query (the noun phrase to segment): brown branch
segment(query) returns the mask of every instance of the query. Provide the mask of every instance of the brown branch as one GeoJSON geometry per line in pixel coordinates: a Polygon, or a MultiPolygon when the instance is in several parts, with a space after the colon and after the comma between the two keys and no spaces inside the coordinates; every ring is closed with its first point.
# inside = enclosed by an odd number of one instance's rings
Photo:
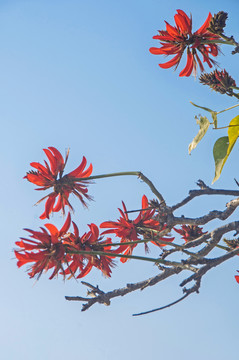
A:
{"type": "MultiPolygon", "coordinates": [[[[180,283],[181,288],[192,281],[196,282],[189,288],[183,288],[183,296],[167,305],[137,314],[132,315],[137,316],[150,313],[168,308],[182,301],[194,292],[198,293],[203,276],[211,269],[239,254],[239,248],[228,251],[229,248],[222,247],[226,254],[216,258],[205,258],[216,247],[221,247],[219,243],[225,233],[235,230],[238,234],[239,230],[239,221],[235,221],[217,228],[210,232],[202,235],[196,239],[188,242],[183,245],[179,245],[174,243],[168,243],[174,248],[164,251],[155,263],[162,273],[148,279],[135,283],[128,284],[124,287],[107,292],[102,291],[99,287],[86,282],[82,282],[88,289],[87,297],[75,296],[65,296],[66,300],[71,301],[80,301],[85,303],[81,305],[84,312],[96,303],[110,305],[112,298],[126,295],[137,290],[142,290],[149,286],[153,286],[169,277],[180,273],[184,271],[190,271],[193,273],[180,283]],[[165,258],[170,255],[177,254],[182,252],[185,258],[180,261],[166,261],[165,258]],[[196,246],[200,248],[195,252],[196,246]],[[189,247],[194,250],[188,251],[189,247]]],[[[194,225],[204,225],[215,219],[225,220],[230,217],[239,205],[239,198],[229,201],[226,205],[226,209],[222,211],[214,210],[200,217],[195,218],[183,217],[174,217],[173,212],[188,203],[196,197],[203,195],[224,195],[239,196],[239,190],[233,190],[213,189],[209,187],[200,179],[197,183],[201,190],[192,190],[186,198],[177,204],[171,207],[167,206],[162,196],[157,190],[149,179],[145,177],[142,173],[137,172],[138,177],[146,183],[161,202],[155,201],[156,205],[154,206],[157,212],[156,218],[160,221],[167,224],[167,228],[161,231],[146,228],[141,226],[136,229],[140,234],[144,234],[144,242],[151,241],[156,241],[164,246],[166,241],[162,240],[157,240],[158,237],[167,235],[174,226],[183,224],[194,225]]],[[[122,174],[119,173],[106,175],[109,176],[118,176],[122,174]]],[[[101,177],[97,175],[95,178],[101,177]]]]}
{"type": "Polygon", "coordinates": [[[197,184],[200,188],[200,190],[193,190],[189,191],[189,195],[184,199],[182,201],[171,207],[171,210],[174,211],[179,208],[183,206],[192,200],[196,197],[204,195],[222,195],[229,196],[227,195],[234,196],[239,196],[239,190],[231,190],[217,189],[213,189],[207,186],[202,180],[198,180],[197,184]]]}
{"type": "Polygon", "coordinates": [[[197,253],[199,257],[204,257],[209,254],[209,253],[219,242],[224,234],[231,231],[236,230],[238,230],[239,226],[239,221],[235,221],[218,228],[211,232],[211,240],[209,241],[208,242],[206,246],[197,253]]]}
{"type": "Polygon", "coordinates": [[[197,273],[194,274],[189,277],[182,282],[181,281],[180,287],[184,286],[191,281],[201,279],[208,271],[226,261],[239,254],[239,248],[237,248],[221,256],[216,258],[210,259],[205,258],[201,259],[201,263],[207,264],[205,265],[199,269],[198,269],[197,273]]]}
{"type": "Polygon", "coordinates": [[[163,310],[172,306],[173,306],[182,301],[194,292],[199,293],[199,290],[201,282],[200,280],[197,280],[194,286],[188,289],[183,289],[183,292],[186,294],[184,295],[175,301],[164,306],[158,308],[143,312],[131,315],[134,316],[139,316],[144,315],[158,311],[163,310]]]}
{"type": "MultiPolygon", "coordinates": [[[[162,273],[153,277],[137,283],[132,284],[128,284],[123,288],[116,289],[112,291],[106,293],[101,290],[101,294],[92,298],[93,299],[87,299],[87,303],[82,305],[82,311],[86,310],[96,303],[105,304],[110,304],[110,300],[113,298],[127,295],[127,294],[137,290],[142,290],[147,287],[152,286],[169,277],[179,273],[183,270],[179,268],[166,268],[162,273]]],[[[86,301],[86,299],[78,296],[66,296],[65,299],[71,301],[86,301]]],[[[99,287],[96,287],[98,290],[99,291],[99,287]]],[[[92,284],[90,287],[94,287],[92,284]]]]}
{"type": "Polygon", "coordinates": [[[232,215],[232,214],[239,205],[239,198],[232,200],[226,204],[227,208],[223,211],[214,210],[203,216],[196,218],[187,218],[183,216],[179,217],[173,217],[173,226],[176,225],[183,224],[200,225],[204,225],[212,220],[216,219],[225,220],[232,215]]]}

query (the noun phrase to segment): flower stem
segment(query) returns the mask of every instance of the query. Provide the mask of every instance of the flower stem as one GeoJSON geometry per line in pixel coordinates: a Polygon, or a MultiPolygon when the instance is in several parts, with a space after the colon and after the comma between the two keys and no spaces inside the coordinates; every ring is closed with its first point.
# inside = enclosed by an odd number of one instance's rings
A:
{"type": "Polygon", "coordinates": [[[160,259],[146,257],[140,256],[130,255],[120,254],[116,254],[111,252],[97,251],[70,251],[69,254],[78,254],[96,256],[96,255],[105,256],[116,257],[132,259],[146,261],[157,263],[165,263],[165,261],[160,259]]]}
{"type": "Polygon", "coordinates": [[[226,109],[219,111],[215,112],[218,114],[222,113],[229,110],[239,106],[239,104],[235,104],[237,105],[234,105],[226,109]]]}
{"type": "Polygon", "coordinates": [[[220,37],[224,40],[218,40],[220,39],[216,40],[215,39],[213,40],[201,40],[201,44],[218,44],[227,45],[238,46],[239,44],[233,39],[235,38],[230,38],[225,36],[221,34],[220,37]]]}
{"type": "Polygon", "coordinates": [[[239,93],[237,93],[233,92],[232,95],[233,96],[237,98],[238,100],[239,98],[239,93]]]}
{"type": "Polygon", "coordinates": [[[75,181],[81,181],[92,180],[110,177],[121,176],[136,176],[146,183],[152,191],[160,201],[161,202],[165,202],[164,198],[163,197],[158,191],[150,180],[142,173],[138,171],[129,171],[127,172],[120,172],[105,174],[92,176],[84,178],[74,178],[75,181]]]}
{"type": "Polygon", "coordinates": [[[223,34],[219,34],[219,35],[225,42],[225,43],[230,45],[237,46],[239,45],[239,43],[235,41],[236,40],[232,37],[234,36],[228,37],[227,36],[223,34]]]}
{"type": "Polygon", "coordinates": [[[78,254],[96,256],[96,255],[103,256],[116,257],[132,259],[144,261],[152,262],[156,264],[162,264],[168,266],[177,267],[181,268],[186,269],[185,264],[179,263],[179,262],[163,260],[164,259],[152,258],[140,256],[131,255],[119,254],[115,254],[111,252],[95,251],[70,251],[69,254],[78,254]]]}

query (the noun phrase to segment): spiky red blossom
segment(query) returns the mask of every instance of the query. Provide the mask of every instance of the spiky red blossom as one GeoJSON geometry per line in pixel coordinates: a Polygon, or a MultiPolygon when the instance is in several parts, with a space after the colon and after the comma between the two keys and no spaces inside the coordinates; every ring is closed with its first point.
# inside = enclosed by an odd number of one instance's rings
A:
{"type": "Polygon", "coordinates": [[[196,225],[183,225],[182,224],[181,229],[174,228],[175,231],[180,234],[185,241],[186,242],[191,241],[201,236],[202,235],[208,233],[202,231],[203,228],[196,225]]]}
{"type": "MultiPolygon", "coordinates": [[[[104,238],[99,236],[99,230],[97,226],[93,223],[89,225],[90,231],[85,233],[80,237],[79,232],[77,225],[73,221],[74,232],[69,234],[66,238],[64,243],[67,247],[68,251],[72,253],[71,261],[69,261],[69,265],[64,274],[69,274],[74,277],[77,271],[80,271],[76,278],[81,278],[85,276],[90,272],[93,267],[95,267],[102,271],[103,275],[110,277],[112,272],[111,268],[115,265],[114,264],[112,257],[104,255],[76,254],[73,252],[82,251],[97,251],[111,253],[111,239],[101,240],[104,238]]],[[[112,256],[114,255],[112,252],[112,256]]]]}
{"type": "Polygon", "coordinates": [[[82,180],[78,181],[77,178],[85,178],[90,176],[92,172],[92,164],[86,169],[85,169],[87,162],[85,157],[83,157],[81,164],[73,171],[63,176],[64,169],[69,155],[69,150],[64,161],[60,152],[54,147],[48,147],[48,149],[43,149],[49,161],[49,165],[45,160],[44,162],[45,166],[37,162],[30,163],[31,166],[37,170],[28,171],[24,178],[40,187],[35,190],[44,190],[53,188],[51,193],[41,199],[38,203],[47,198],[45,205],[45,212],[39,217],[42,219],[49,218],[49,215],[53,212],[57,212],[61,210],[65,213],[65,206],[69,206],[72,211],[73,209],[68,199],[70,194],[72,193],[78,197],[84,206],[86,206],[85,198],[89,200],[92,198],[87,194],[88,192],[87,186],[90,182],[82,180]]]}
{"type": "Polygon", "coordinates": [[[151,53],[157,55],[175,55],[172,59],[165,63],[158,65],[162,68],[166,69],[174,66],[177,68],[184,52],[187,48],[187,61],[186,65],[179,75],[180,76],[190,76],[192,72],[196,73],[198,63],[200,71],[204,71],[203,63],[199,57],[198,52],[203,56],[203,62],[207,63],[210,69],[215,62],[210,56],[216,57],[218,54],[218,46],[216,42],[220,37],[217,35],[213,34],[207,30],[209,26],[212,16],[210,12],[204,23],[196,32],[192,33],[192,18],[189,18],[185,12],[181,10],[177,10],[177,13],[174,17],[176,26],[172,26],[165,21],[166,25],[166,30],[159,30],[159,35],[154,36],[153,39],[159,40],[162,47],[158,48],[153,47],[149,49],[151,53]],[[215,43],[207,44],[202,43],[205,41],[214,41],[215,39],[215,43]]]}
{"type": "Polygon", "coordinates": [[[29,239],[23,238],[15,244],[20,248],[15,251],[15,255],[18,261],[16,266],[20,267],[26,264],[31,264],[29,274],[30,278],[35,276],[40,277],[43,271],[47,271],[53,268],[53,272],[49,279],[51,279],[59,273],[65,277],[67,275],[74,276],[76,272],[79,272],[77,278],[85,277],[94,266],[103,272],[104,276],[111,276],[111,268],[114,264],[111,256],[83,254],[76,254],[77,251],[92,251],[111,252],[111,238],[102,241],[102,237],[99,237],[99,228],[94,224],[89,224],[90,231],[80,237],[78,228],[73,221],[74,233],[68,232],[71,224],[71,217],[69,213],[65,222],[60,231],[52,224],[45,224],[46,228],[40,228],[42,231],[35,231],[28,229],[24,229],[31,234],[29,239]]]}
{"type": "MultiPolygon", "coordinates": [[[[120,242],[122,243],[117,250],[112,252],[118,253],[122,253],[126,255],[131,255],[133,250],[137,245],[134,241],[140,240],[140,236],[150,236],[155,239],[151,242],[158,246],[164,246],[166,245],[157,243],[157,240],[161,240],[163,241],[170,242],[174,240],[174,238],[158,237],[153,233],[150,232],[150,229],[160,231],[163,229],[158,220],[154,219],[155,209],[148,209],[149,203],[147,197],[144,195],[142,198],[142,209],[139,214],[135,220],[130,220],[128,216],[127,210],[123,201],[122,204],[124,210],[118,209],[121,215],[119,219],[115,222],[113,221],[109,221],[103,222],[99,227],[109,229],[102,232],[102,234],[115,234],[115,236],[121,238],[120,242]],[[132,242],[132,245],[122,245],[126,242],[132,242]],[[142,210],[147,209],[149,210],[142,210]]],[[[127,261],[126,257],[119,260],[123,262],[127,261]]],[[[145,245],[145,250],[147,250],[147,245],[145,245]]]]}
{"type": "Polygon", "coordinates": [[[21,240],[16,242],[16,244],[20,249],[16,250],[15,253],[16,258],[18,259],[17,266],[20,267],[26,264],[33,263],[30,268],[30,272],[28,273],[31,278],[37,275],[37,279],[41,276],[42,272],[54,268],[53,272],[49,279],[51,279],[58,274],[59,270],[62,270],[63,274],[65,273],[63,266],[70,260],[70,256],[66,254],[63,242],[63,237],[67,232],[69,228],[71,223],[71,218],[69,213],[68,216],[64,224],[59,231],[53,224],[45,224],[46,229],[41,227],[41,231],[35,231],[28,229],[24,229],[31,234],[31,239],[21,238],[21,240]]]}

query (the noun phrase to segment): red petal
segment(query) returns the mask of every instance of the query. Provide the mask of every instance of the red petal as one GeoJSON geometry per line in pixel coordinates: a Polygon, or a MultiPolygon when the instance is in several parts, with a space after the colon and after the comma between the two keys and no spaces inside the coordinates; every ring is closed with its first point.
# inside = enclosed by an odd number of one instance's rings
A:
{"type": "Polygon", "coordinates": [[[90,242],[94,242],[98,240],[99,236],[99,230],[97,226],[93,223],[87,226],[91,227],[90,228],[92,234],[91,235],[89,239],[90,242]]]}
{"type": "Polygon", "coordinates": [[[55,225],[51,224],[52,223],[49,223],[45,224],[45,226],[49,231],[51,235],[51,236],[55,237],[59,236],[59,232],[55,225]]]}
{"type": "Polygon", "coordinates": [[[202,26],[195,32],[195,35],[200,35],[204,34],[207,30],[207,29],[209,26],[210,21],[212,17],[211,13],[209,12],[208,16],[206,20],[202,26]]]}
{"type": "Polygon", "coordinates": [[[48,169],[41,164],[37,162],[31,162],[30,165],[38,170],[43,174],[41,175],[47,176],[51,178],[53,177],[51,176],[53,175],[49,174],[48,169]]]}
{"type": "Polygon", "coordinates": [[[185,67],[180,73],[179,75],[180,77],[185,76],[187,77],[191,75],[193,68],[193,56],[191,52],[189,51],[188,50],[187,59],[187,63],[185,67]]]}
{"type": "Polygon", "coordinates": [[[165,44],[160,48],[155,48],[153,47],[149,49],[150,53],[154,54],[155,55],[171,55],[175,54],[179,52],[179,48],[178,45],[166,44],[165,44]]]}
{"type": "Polygon", "coordinates": [[[77,239],[79,236],[79,230],[77,226],[74,222],[72,222],[74,230],[74,234],[77,239]]]}
{"type": "Polygon", "coordinates": [[[81,278],[87,275],[91,270],[93,266],[89,261],[88,264],[86,266],[77,277],[78,278],[76,279],[81,278]]]}
{"type": "Polygon", "coordinates": [[[61,195],[59,193],[58,195],[58,199],[56,204],[53,209],[54,212],[57,212],[64,208],[63,200],[61,195]]]}
{"type": "Polygon", "coordinates": [[[160,67],[164,69],[170,68],[171,67],[179,63],[181,59],[182,53],[179,53],[169,61],[163,64],[159,64],[160,67]]]}
{"type": "Polygon", "coordinates": [[[85,157],[83,155],[83,158],[81,164],[73,171],[68,174],[67,175],[67,176],[74,177],[81,177],[79,176],[85,167],[87,162],[85,157]]]}
{"type": "Polygon", "coordinates": [[[146,196],[144,195],[143,194],[142,201],[142,209],[148,208],[148,204],[149,206],[148,201],[148,200],[146,196]]]}
{"type": "Polygon", "coordinates": [[[186,13],[182,10],[178,9],[177,11],[180,16],[182,16],[186,24],[188,34],[189,33],[191,33],[192,29],[192,19],[189,18],[186,13]]]}
{"type": "Polygon", "coordinates": [[[178,28],[179,28],[181,32],[185,34],[185,33],[188,34],[189,32],[188,25],[184,18],[184,17],[179,14],[177,14],[174,16],[175,22],[176,24],[178,28]]]}
{"type": "Polygon", "coordinates": [[[93,170],[93,167],[91,163],[89,167],[87,170],[85,170],[81,175],[80,173],[80,177],[89,177],[91,174],[93,170]]]}
{"type": "Polygon", "coordinates": [[[68,230],[71,224],[71,216],[69,212],[68,215],[64,224],[60,230],[60,232],[59,230],[60,235],[65,234],[68,230]]]}
{"type": "Polygon", "coordinates": [[[48,218],[49,220],[49,216],[53,209],[55,201],[55,199],[57,196],[57,194],[52,194],[51,196],[50,194],[46,202],[45,207],[45,211],[40,217],[40,219],[43,219],[48,218]]]}
{"type": "Polygon", "coordinates": [[[55,157],[57,161],[57,165],[58,171],[63,171],[65,163],[64,164],[64,160],[61,154],[56,148],[52,147],[48,147],[51,151],[55,157]]]}
{"type": "Polygon", "coordinates": [[[180,37],[180,35],[178,31],[178,29],[176,29],[176,28],[172,26],[168,23],[165,21],[166,25],[166,29],[169,35],[173,36],[171,37],[176,37],[176,38],[180,37]]]}

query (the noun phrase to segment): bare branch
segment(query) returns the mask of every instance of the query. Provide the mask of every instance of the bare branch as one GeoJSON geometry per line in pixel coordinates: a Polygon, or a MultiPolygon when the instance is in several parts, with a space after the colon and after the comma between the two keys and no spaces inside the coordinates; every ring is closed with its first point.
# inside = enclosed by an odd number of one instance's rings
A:
{"type": "Polygon", "coordinates": [[[185,279],[180,285],[180,286],[184,286],[185,285],[193,280],[197,280],[202,278],[202,276],[206,274],[209,270],[215,267],[228,260],[237,255],[238,255],[239,251],[239,248],[237,248],[219,257],[211,259],[207,259],[205,258],[201,259],[201,263],[207,264],[196,271],[198,272],[185,279]]]}
{"type": "MultiPolygon", "coordinates": [[[[87,299],[87,303],[82,305],[82,311],[84,311],[88,309],[93,305],[96,303],[105,304],[110,303],[110,299],[121,296],[123,296],[127,295],[127,294],[137,290],[142,290],[146,288],[147,287],[156,285],[156,284],[165,279],[173,275],[180,273],[183,270],[179,268],[166,268],[162,273],[153,277],[137,283],[132,284],[128,284],[123,288],[116,289],[112,291],[106,293],[101,290],[99,291],[102,291],[102,293],[95,297],[91,299],[87,299]]],[[[66,296],[66,300],[73,301],[86,301],[85,298],[78,297],[66,296]]],[[[97,287],[98,291],[100,289],[97,287]]]]}
{"type": "Polygon", "coordinates": [[[207,186],[202,180],[198,180],[197,185],[202,189],[198,190],[193,190],[189,191],[189,196],[188,196],[180,202],[177,204],[171,207],[171,210],[174,211],[179,208],[183,206],[189,202],[196,197],[204,195],[224,195],[229,196],[227,195],[234,196],[239,196],[239,190],[231,190],[217,189],[213,189],[207,186]]]}
{"type": "MultiPolygon", "coordinates": [[[[157,212],[156,216],[163,225],[167,224],[167,227],[160,231],[146,227],[138,226],[137,230],[145,238],[136,243],[153,241],[163,245],[168,245],[172,247],[171,249],[163,250],[161,255],[156,259],[151,259],[161,272],[157,275],[148,279],[135,283],[128,284],[124,287],[107,292],[102,291],[99,287],[82,281],[82,284],[88,287],[87,297],[75,296],[65,296],[66,300],[71,301],[80,301],[85,303],[81,305],[84,312],[96,303],[110,305],[112,299],[116,297],[124,296],[137,290],[142,290],[150,286],[153,286],[166,279],[172,276],[186,271],[190,271],[192,275],[186,277],[180,284],[183,289],[184,295],[175,301],[160,307],[133,315],[137,316],[151,313],[168,308],[182,301],[194,292],[198,293],[201,283],[202,278],[208,271],[235,256],[239,254],[239,248],[231,250],[229,247],[222,246],[219,244],[224,234],[234,230],[239,234],[239,221],[234,221],[217,228],[210,232],[206,233],[195,239],[187,242],[183,245],[179,245],[175,243],[167,243],[165,239],[160,240],[160,237],[167,236],[174,226],[186,224],[191,225],[204,225],[215,219],[225,220],[229,218],[239,205],[239,192],[238,190],[233,190],[213,189],[209,187],[200,179],[197,183],[201,190],[193,190],[189,192],[189,196],[177,204],[171,207],[166,205],[161,195],[148,178],[141,173],[137,172],[138,177],[142,179],[151,189],[161,202],[154,200],[152,202],[157,212]],[[230,201],[226,205],[226,209],[222,211],[214,210],[200,217],[194,218],[184,217],[186,216],[176,217],[173,214],[174,211],[188,203],[196,197],[202,195],[226,195],[237,196],[238,198],[230,201]],[[206,258],[216,247],[221,248],[224,252],[222,256],[214,258],[206,258]],[[172,260],[164,260],[169,256],[177,254],[176,261],[172,260]],[[177,257],[179,253],[184,255],[180,262],[177,257]],[[192,287],[186,288],[184,286],[193,281],[192,287]]],[[[142,257],[131,256],[138,259],[142,257]]],[[[113,175],[119,177],[119,173],[113,175]]],[[[120,245],[114,243],[110,245],[120,245]]],[[[119,254],[116,256],[124,256],[119,254]]],[[[97,251],[97,254],[101,252],[97,251]]]]}
{"type": "Polygon", "coordinates": [[[229,216],[233,215],[232,214],[239,205],[239,198],[232,200],[226,204],[227,208],[223,211],[214,210],[205,215],[201,217],[195,218],[187,218],[183,216],[181,217],[173,217],[173,226],[179,224],[180,224],[203,225],[215,219],[226,220],[229,216]]]}
{"type": "Polygon", "coordinates": [[[195,284],[192,288],[187,289],[183,289],[183,292],[186,294],[184,295],[175,301],[164,306],[158,308],[143,312],[131,315],[134,316],[139,316],[144,315],[158,311],[163,310],[172,306],[173,306],[182,301],[186,298],[191,294],[195,292],[198,293],[199,293],[200,284],[201,284],[200,280],[197,280],[195,284]]]}

